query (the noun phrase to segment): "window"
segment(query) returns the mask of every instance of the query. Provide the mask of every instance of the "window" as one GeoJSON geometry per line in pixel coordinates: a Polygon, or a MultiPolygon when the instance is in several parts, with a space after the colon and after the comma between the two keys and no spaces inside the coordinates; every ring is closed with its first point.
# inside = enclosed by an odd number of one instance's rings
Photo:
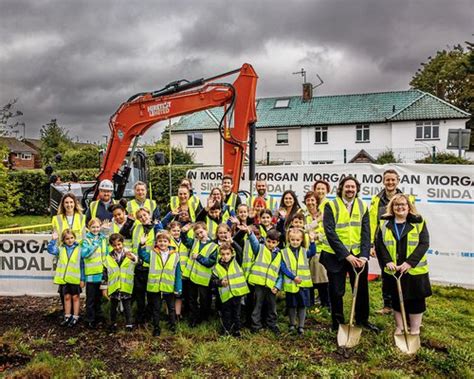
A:
{"type": "Polygon", "coordinates": [[[327,144],[328,142],[328,134],[327,127],[316,127],[315,130],[315,144],[327,144]]]}
{"type": "Polygon", "coordinates": [[[287,145],[289,142],[288,134],[288,130],[278,130],[277,133],[277,145],[287,145]]]}
{"type": "Polygon", "coordinates": [[[189,133],[187,136],[187,146],[190,147],[202,147],[203,145],[203,137],[202,133],[189,133]]]}
{"type": "Polygon", "coordinates": [[[370,142],[370,132],[369,125],[357,125],[356,128],[356,142],[370,142]]]}
{"type": "Polygon", "coordinates": [[[22,160],[31,160],[32,158],[32,154],[30,153],[21,153],[20,158],[22,160]]]}
{"type": "Polygon", "coordinates": [[[279,99],[275,101],[274,109],[275,108],[287,108],[289,107],[289,103],[290,99],[279,99]]]}
{"type": "Polygon", "coordinates": [[[434,120],[432,121],[425,121],[417,122],[416,125],[416,139],[419,140],[430,140],[435,139],[435,140],[439,139],[439,124],[440,124],[439,120],[434,120]]]}

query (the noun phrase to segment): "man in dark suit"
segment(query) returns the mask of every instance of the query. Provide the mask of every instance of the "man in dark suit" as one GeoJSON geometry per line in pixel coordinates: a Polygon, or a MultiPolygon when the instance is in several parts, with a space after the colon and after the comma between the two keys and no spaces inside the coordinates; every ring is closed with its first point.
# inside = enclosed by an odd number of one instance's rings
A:
{"type": "Polygon", "coordinates": [[[355,280],[354,270],[362,270],[359,281],[359,288],[356,301],[355,316],[355,323],[376,332],[380,331],[376,326],[368,322],[369,312],[368,273],[368,262],[370,251],[370,221],[367,206],[358,196],[360,185],[355,177],[347,176],[340,181],[337,191],[337,197],[325,205],[323,223],[327,240],[325,244],[327,248],[321,253],[320,262],[326,268],[328,275],[333,329],[337,330],[339,324],[344,324],[343,301],[347,273],[349,273],[352,288],[355,280]]]}

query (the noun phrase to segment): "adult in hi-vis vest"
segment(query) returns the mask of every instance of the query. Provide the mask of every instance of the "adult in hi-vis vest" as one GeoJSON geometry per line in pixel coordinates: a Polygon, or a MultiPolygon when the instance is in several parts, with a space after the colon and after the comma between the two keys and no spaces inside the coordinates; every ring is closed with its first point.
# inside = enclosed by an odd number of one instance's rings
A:
{"type": "Polygon", "coordinates": [[[255,186],[257,193],[257,195],[253,195],[250,199],[250,197],[247,198],[247,204],[251,209],[253,206],[254,202],[257,197],[263,198],[264,199],[266,204],[266,208],[271,210],[274,211],[277,209],[278,203],[276,199],[267,193],[267,185],[266,181],[262,180],[257,180],[255,186]]]}
{"type": "Polygon", "coordinates": [[[92,218],[98,218],[102,221],[109,220],[109,222],[112,218],[112,214],[108,207],[112,204],[115,203],[112,199],[114,188],[112,181],[105,179],[99,183],[99,192],[97,200],[93,201],[89,204],[89,208],[86,213],[86,225],[90,220],[92,218]]]}
{"type": "Polygon", "coordinates": [[[72,193],[66,193],[62,198],[58,208],[57,215],[52,217],[52,229],[60,236],[65,229],[71,229],[77,237],[77,241],[80,242],[84,237],[86,232],[85,227],[85,217],[82,212],[82,209],[76,196],[72,193]]]}
{"type": "MultiPolygon", "coordinates": [[[[432,295],[428,272],[427,251],[429,247],[429,236],[425,221],[417,213],[414,205],[410,200],[408,195],[395,194],[387,206],[386,213],[382,215],[376,237],[376,248],[384,267],[385,273],[390,274],[397,272],[402,273],[401,282],[405,311],[409,315],[410,333],[416,335],[420,333],[420,327],[423,313],[426,309],[426,298],[432,295]]],[[[396,325],[395,334],[403,334],[403,325],[400,304],[395,278],[391,274],[387,280],[389,293],[392,297],[392,303],[396,325]]]]}
{"type": "Polygon", "coordinates": [[[152,220],[159,220],[160,213],[155,200],[149,199],[147,197],[147,190],[146,183],[141,181],[137,181],[134,185],[134,199],[128,201],[126,208],[128,214],[133,216],[134,218],[137,211],[141,208],[145,208],[149,210],[152,216],[152,220]]]}
{"type": "Polygon", "coordinates": [[[196,222],[196,216],[201,212],[202,206],[199,199],[195,195],[191,196],[190,188],[184,185],[179,185],[177,196],[171,196],[169,206],[169,211],[165,218],[170,218],[169,222],[174,221],[179,221],[183,223],[192,222],[196,222]]]}
{"type": "Polygon", "coordinates": [[[369,312],[368,271],[368,262],[370,251],[370,224],[367,206],[358,196],[360,185],[356,178],[347,176],[340,181],[337,191],[337,197],[326,204],[323,217],[323,222],[326,240],[322,242],[325,248],[321,253],[320,261],[325,267],[328,274],[332,321],[333,330],[337,330],[339,324],[344,324],[343,299],[347,274],[349,273],[351,285],[354,286],[355,276],[354,269],[363,270],[360,275],[358,295],[356,300],[355,313],[356,323],[376,332],[380,331],[376,326],[368,322],[369,312]]]}
{"type": "MultiPolygon", "coordinates": [[[[373,250],[371,252],[373,256],[376,255],[381,269],[382,286],[383,308],[377,312],[383,314],[390,314],[392,310],[392,301],[387,283],[387,278],[392,277],[384,271],[384,265],[378,254],[376,254],[375,243],[375,237],[379,224],[382,215],[385,214],[387,205],[394,195],[403,192],[398,188],[399,180],[399,175],[397,171],[393,169],[388,169],[383,174],[383,181],[384,189],[376,195],[372,197],[369,213],[370,217],[371,233],[371,241],[373,250]]],[[[409,198],[414,205],[415,200],[414,196],[410,195],[409,198]]]]}
{"type": "Polygon", "coordinates": [[[222,179],[222,189],[224,196],[224,202],[229,206],[230,210],[235,211],[237,207],[241,204],[241,200],[238,194],[234,192],[232,192],[233,183],[233,179],[230,175],[225,175],[222,179]]]}

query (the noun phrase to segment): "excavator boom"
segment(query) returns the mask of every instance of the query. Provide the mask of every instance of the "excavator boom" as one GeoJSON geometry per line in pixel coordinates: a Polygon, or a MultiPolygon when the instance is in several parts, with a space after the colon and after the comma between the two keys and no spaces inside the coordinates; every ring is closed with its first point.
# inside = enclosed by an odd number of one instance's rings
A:
{"type": "Polygon", "coordinates": [[[239,69],[207,79],[200,79],[192,82],[180,81],[171,83],[161,90],[153,92],[137,94],[122,104],[110,119],[109,125],[111,133],[100,173],[97,177],[98,181],[105,179],[113,179],[118,172],[123,163],[133,139],[144,134],[151,126],[160,121],[220,106],[225,107],[225,112],[220,127],[220,134],[224,141],[224,175],[229,175],[233,177],[234,191],[238,191],[243,167],[243,163],[248,142],[250,126],[256,122],[256,86],[258,77],[251,64],[245,64],[239,69]],[[236,73],[240,73],[233,84],[225,83],[217,83],[213,81],[236,73]],[[225,119],[232,112],[233,125],[228,125],[225,119]]]}

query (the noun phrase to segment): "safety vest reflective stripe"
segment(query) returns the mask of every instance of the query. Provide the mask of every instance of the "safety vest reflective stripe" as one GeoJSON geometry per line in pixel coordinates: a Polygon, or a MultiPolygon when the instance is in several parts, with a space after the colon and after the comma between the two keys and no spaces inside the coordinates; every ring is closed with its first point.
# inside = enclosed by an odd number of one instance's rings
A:
{"type": "Polygon", "coordinates": [[[155,200],[147,199],[140,205],[140,203],[135,199],[131,199],[127,204],[127,205],[126,209],[128,214],[135,215],[136,211],[140,209],[140,208],[144,208],[150,211],[152,215],[156,208],[156,202],[155,200]]]}
{"type": "Polygon", "coordinates": [[[298,257],[296,258],[290,248],[286,248],[282,250],[282,257],[287,267],[294,275],[302,279],[301,284],[297,284],[291,279],[285,275],[284,278],[284,292],[295,293],[299,291],[299,287],[307,287],[309,288],[313,286],[311,278],[309,266],[307,257],[306,250],[300,247],[298,250],[298,257]]]}
{"type": "MultiPolygon", "coordinates": [[[[104,257],[107,253],[107,238],[102,238],[99,246],[95,250],[92,255],[87,258],[84,258],[84,263],[85,275],[90,276],[88,275],[93,275],[102,273],[103,267],[103,261],[104,257]]],[[[89,242],[91,246],[94,241],[90,240],[89,242]]]]}
{"type": "MultiPolygon", "coordinates": [[[[185,272],[189,274],[189,279],[194,283],[205,286],[208,286],[212,275],[212,269],[201,265],[197,260],[189,258],[188,263],[185,272]]],[[[211,242],[207,243],[200,252],[199,250],[200,242],[196,239],[192,247],[190,255],[192,255],[196,253],[207,258],[211,255],[211,254],[217,247],[216,243],[211,242]]]]}
{"type": "MultiPolygon", "coordinates": [[[[274,210],[277,208],[277,203],[276,199],[269,195],[268,194],[265,200],[266,206],[267,209],[274,210]]],[[[254,196],[247,198],[247,205],[252,208],[254,201],[259,197],[254,195],[254,196]]]]}
{"type": "Polygon", "coordinates": [[[225,279],[229,282],[227,287],[219,287],[219,292],[221,300],[223,303],[236,296],[242,296],[249,293],[249,289],[247,285],[243,271],[234,258],[226,270],[221,264],[217,263],[213,271],[216,276],[221,280],[225,279]]]}
{"type": "MultiPolygon", "coordinates": [[[[387,249],[393,262],[397,265],[397,250],[396,246],[397,242],[390,228],[387,227],[388,223],[388,220],[381,220],[379,225],[382,235],[383,242],[387,249]]],[[[407,235],[407,243],[406,258],[408,259],[411,254],[415,251],[419,243],[419,237],[424,225],[424,220],[420,223],[410,223],[412,228],[407,235]]],[[[416,266],[408,270],[409,275],[419,275],[428,273],[429,269],[427,259],[427,254],[425,253],[416,266]]],[[[384,268],[385,272],[392,273],[386,268],[384,268]]]]}
{"type": "Polygon", "coordinates": [[[66,247],[62,247],[59,249],[59,253],[54,280],[54,284],[80,284],[81,277],[80,266],[80,259],[81,255],[80,251],[80,247],[78,244],[74,249],[70,256],[68,258],[66,247]]]}
{"type": "Polygon", "coordinates": [[[67,221],[67,217],[64,215],[55,215],[52,219],[52,227],[58,234],[60,237],[64,230],[68,228],[72,230],[76,235],[76,241],[79,242],[84,238],[86,233],[85,224],[85,215],[79,213],[75,213],[73,217],[72,226],[67,221]]]}
{"type": "Polygon", "coordinates": [[[253,252],[251,248],[250,242],[247,238],[244,243],[244,246],[242,260],[242,267],[245,277],[248,278],[254,260],[254,256],[253,252]]]}
{"type": "MultiPolygon", "coordinates": [[[[195,215],[198,205],[199,207],[199,199],[194,195],[192,195],[188,200],[187,202],[189,215],[192,222],[196,222],[196,213],[195,215]]],[[[179,202],[179,198],[176,196],[172,196],[170,200],[170,208],[173,212],[174,211],[179,208],[180,204],[179,202]]]]}
{"type": "Polygon", "coordinates": [[[231,210],[235,210],[237,201],[237,194],[231,192],[226,202],[226,203],[230,208],[231,210]]]}
{"type": "Polygon", "coordinates": [[[279,274],[281,262],[281,255],[279,251],[276,255],[272,260],[272,254],[270,250],[264,245],[260,245],[259,251],[255,261],[252,266],[248,280],[250,284],[257,285],[265,286],[271,289],[275,286],[279,274]]]}
{"type": "Polygon", "coordinates": [[[218,223],[213,220],[208,216],[206,216],[206,224],[208,233],[208,237],[211,239],[215,239],[216,237],[218,225],[218,223]]]}
{"type": "MultiPolygon", "coordinates": [[[[336,226],[336,232],[340,240],[345,246],[347,250],[355,255],[359,255],[360,253],[361,233],[362,219],[367,209],[367,207],[361,199],[357,198],[354,201],[352,207],[352,213],[350,214],[341,198],[338,197],[329,203],[332,210],[336,226]]],[[[325,235],[322,242],[325,246],[325,251],[335,254],[334,250],[330,246],[325,235]]]]}
{"type": "MultiPolygon", "coordinates": [[[[138,256],[138,251],[140,243],[141,238],[144,234],[144,228],[142,224],[136,224],[133,230],[132,235],[132,252],[138,256]]],[[[146,251],[150,253],[150,255],[154,245],[155,239],[154,232],[153,228],[148,231],[146,236],[146,240],[145,247],[146,251]]],[[[149,263],[143,262],[143,267],[149,267],[149,263]]]]}
{"type": "Polygon", "coordinates": [[[148,277],[147,288],[147,292],[156,292],[173,293],[176,273],[176,269],[180,259],[179,252],[171,252],[164,266],[160,255],[153,250],[152,251],[150,257],[150,269],[148,277]]]}
{"type": "Polygon", "coordinates": [[[133,290],[134,280],[134,273],[135,263],[131,261],[128,257],[125,257],[122,262],[120,267],[115,260],[109,255],[107,255],[104,261],[104,266],[106,267],[108,275],[108,286],[107,290],[109,295],[113,294],[114,292],[119,291],[125,293],[132,294],[133,290]]]}

